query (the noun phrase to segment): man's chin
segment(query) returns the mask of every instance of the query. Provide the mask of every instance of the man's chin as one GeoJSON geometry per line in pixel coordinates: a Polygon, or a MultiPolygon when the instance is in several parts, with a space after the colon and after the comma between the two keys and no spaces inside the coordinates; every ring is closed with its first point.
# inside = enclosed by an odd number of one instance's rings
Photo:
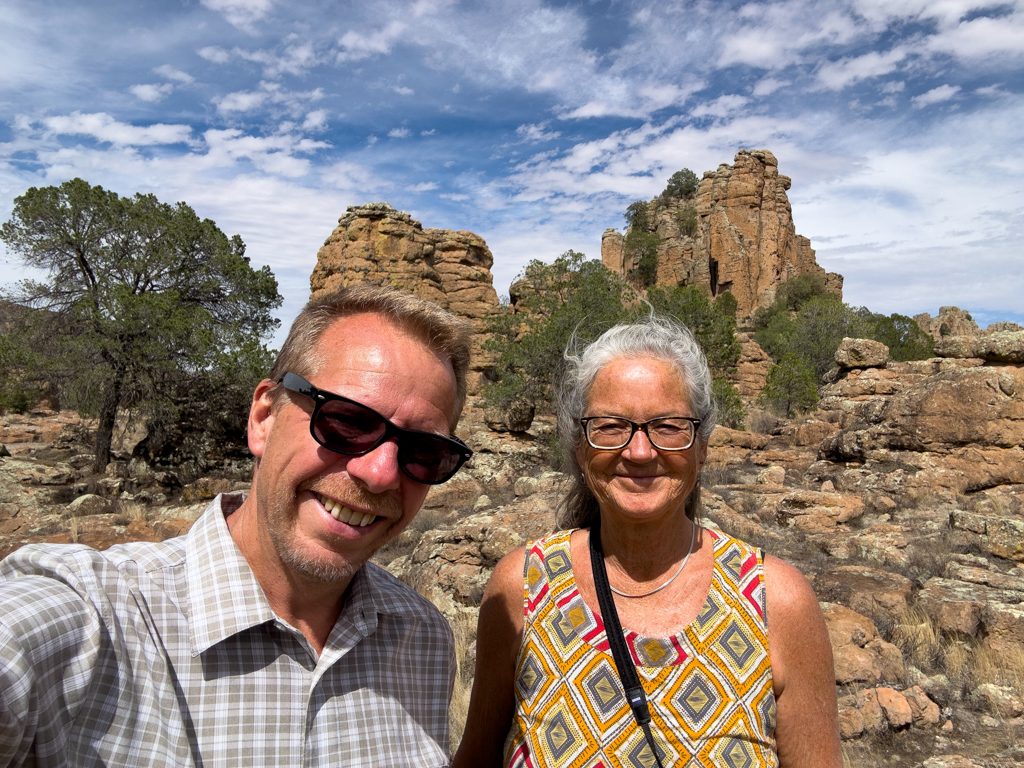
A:
{"type": "Polygon", "coordinates": [[[325,557],[319,558],[285,548],[279,550],[279,555],[283,563],[295,574],[307,580],[324,584],[341,583],[346,583],[352,579],[355,574],[368,558],[362,558],[357,561],[345,560],[340,562],[336,559],[325,557]]]}

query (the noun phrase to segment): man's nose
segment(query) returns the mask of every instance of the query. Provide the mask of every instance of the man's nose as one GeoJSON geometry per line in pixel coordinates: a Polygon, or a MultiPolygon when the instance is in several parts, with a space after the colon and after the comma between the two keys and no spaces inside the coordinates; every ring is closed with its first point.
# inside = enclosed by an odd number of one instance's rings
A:
{"type": "Polygon", "coordinates": [[[358,480],[370,493],[378,493],[398,488],[401,480],[401,473],[398,462],[398,446],[396,440],[390,438],[369,453],[359,456],[348,457],[346,470],[351,478],[358,480]]]}

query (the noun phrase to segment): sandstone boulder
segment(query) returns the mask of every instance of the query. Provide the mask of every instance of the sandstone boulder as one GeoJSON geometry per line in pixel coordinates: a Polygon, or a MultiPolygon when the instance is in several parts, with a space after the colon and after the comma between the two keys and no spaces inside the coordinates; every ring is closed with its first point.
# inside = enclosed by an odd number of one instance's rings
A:
{"type": "Polygon", "coordinates": [[[858,682],[872,684],[882,681],[895,681],[901,679],[904,674],[902,655],[897,647],[881,639],[873,622],[868,618],[840,605],[831,603],[820,603],[828,630],[835,663],[836,683],[841,684],[858,682]]]}
{"type": "Polygon", "coordinates": [[[506,407],[489,409],[485,412],[484,420],[488,428],[496,432],[526,432],[532,424],[535,416],[535,408],[532,403],[524,399],[514,399],[506,407]]]}
{"type": "Polygon", "coordinates": [[[833,529],[837,524],[849,522],[864,513],[864,503],[859,497],[833,493],[805,490],[793,490],[788,493],[765,500],[761,511],[761,515],[773,515],[778,524],[809,532],[818,532],[833,529]]]}
{"type": "Polygon", "coordinates": [[[937,317],[932,318],[929,313],[921,313],[913,318],[923,330],[937,340],[950,336],[974,336],[980,333],[979,327],[969,313],[954,306],[942,306],[937,317]]]}
{"type": "Polygon", "coordinates": [[[938,725],[940,720],[940,711],[938,705],[932,701],[920,686],[914,686],[902,692],[910,707],[913,722],[915,726],[921,727],[938,725]]]}
{"type": "Polygon", "coordinates": [[[861,565],[834,566],[814,579],[814,588],[817,595],[831,602],[839,603],[877,622],[892,622],[906,613],[908,601],[913,591],[914,585],[910,579],[892,572],[861,565]]]}
{"type": "Polygon", "coordinates": [[[882,368],[887,363],[889,355],[889,348],[883,343],[868,339],[862,339],[844,338],[835,354],[836,365],[841,369],[882,368]]]}
{"type": "Polygon", "coordinates": [[[968,699],[976,706],[1002,718],[1015,718],[1024,715],[1024,702],[1011,688],[988,683],[979,684],[970,694],[968,699]]]}
{"type": "Polygon", "coordinates": [[[951,358],[979,358],[990,364],[1017,364],[1024,363],[1024,331],[999,331],[994,333],[978,336],[954,336],[942,339],[935,344],[935,353],[938,357],[951,358]]]}
{"type": "MultiPolygon", "coordinates": [[[[499,301],[492,284],[493,257],[483,239],[471,232],[424,228],[406,212],[396,210],[386,203],[372,203],[360,206],[350,206],[317,255],[317,264],[310,278],[311,295],[315,296],[357,283],[389,284],[430,300],[469,320],[475,328],[472,370],[480,374],[493,364],[492,355],[482,348],[486,338],[486,320],[499,311],[499,301]]],[[[481,384],[482,378],[478,374],[471,383],[474,392],[481,384]]]]}
{"type": "Polygon", "coordinates": [[[94,494],[85,494],[75,499],[67,506],[66,515],[69,517],[82,517],[94,515],[103,515],[113,513],[113,507],[110,500],[94,494]]]}
{"type": "MultiPolygon", "coordinates": [[[[728,291],[737,299],[739,315],[746,316],[759,307],[771,304],[778,286],[789,278],[812,272],[825,276],[827,289],[841,297],[842,275],[828,274],[817,264],[809,239],[796,234],[787,192],[791,185],[790,178],[779,174],[777,158],[767,150],[739,150],[732,165],[723,164],[715,171],[705,173],[693,200],[664,199],[650,203],[651,217],[659,237],[657,283],[669,285],[696,285],[712,297],[728,291]],[[691,235],[682,222],[689,216],[696,216],[696,228],[691,235]]],[[[609,229],[602,238],[602,261],[608,268],[626,275],[635,267],[624,254],[624,240],[621,234],[609,229]]]]}
{"type": "Polygon", "coordinates": [[[451,620],[464,619],[475,614],[493,568],[502,557],[514,549],[551,532],[554,528],[554,511],[557,500],[555,493],[535,493],[497,510],[471,515],[448,527],[425,532],[407,562],[391,564],[388,570],[398,570],[403,580],[433,602],[451,620]]]}

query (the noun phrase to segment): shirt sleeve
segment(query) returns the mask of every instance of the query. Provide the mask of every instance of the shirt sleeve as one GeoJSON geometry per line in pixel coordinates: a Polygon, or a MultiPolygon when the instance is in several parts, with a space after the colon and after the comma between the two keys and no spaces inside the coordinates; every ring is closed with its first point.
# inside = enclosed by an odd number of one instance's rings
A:
{"type": "Polygon", "coordinates": [[[93,681],[101,631],[101,625],[96,609],[65,583],[42,576],[23,576],[0,580],[0,735],[0,766],[30,762],[44,764],[64,751],[75,717],[93,681]]]}

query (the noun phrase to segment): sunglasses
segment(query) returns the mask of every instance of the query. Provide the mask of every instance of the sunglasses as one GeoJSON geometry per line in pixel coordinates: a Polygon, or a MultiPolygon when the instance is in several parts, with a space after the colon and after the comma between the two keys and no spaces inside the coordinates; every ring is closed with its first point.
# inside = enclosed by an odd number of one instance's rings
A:
{"type": "Polygon", "coordinates": [[[398,441],[398,464],[403,473],[414,481],[432,485],[444,483],[451,478],[472,455],[472,450],[457,437],[401,428],[374,410],[351,399],[319,389],[300,376],[289,372],[277,381],[286,389],[311,398],[315,403],[310,422],[310,432],[316,442],[331,451],[348,456],[360,456],[369,453],[392,437],[398,441]]]}

